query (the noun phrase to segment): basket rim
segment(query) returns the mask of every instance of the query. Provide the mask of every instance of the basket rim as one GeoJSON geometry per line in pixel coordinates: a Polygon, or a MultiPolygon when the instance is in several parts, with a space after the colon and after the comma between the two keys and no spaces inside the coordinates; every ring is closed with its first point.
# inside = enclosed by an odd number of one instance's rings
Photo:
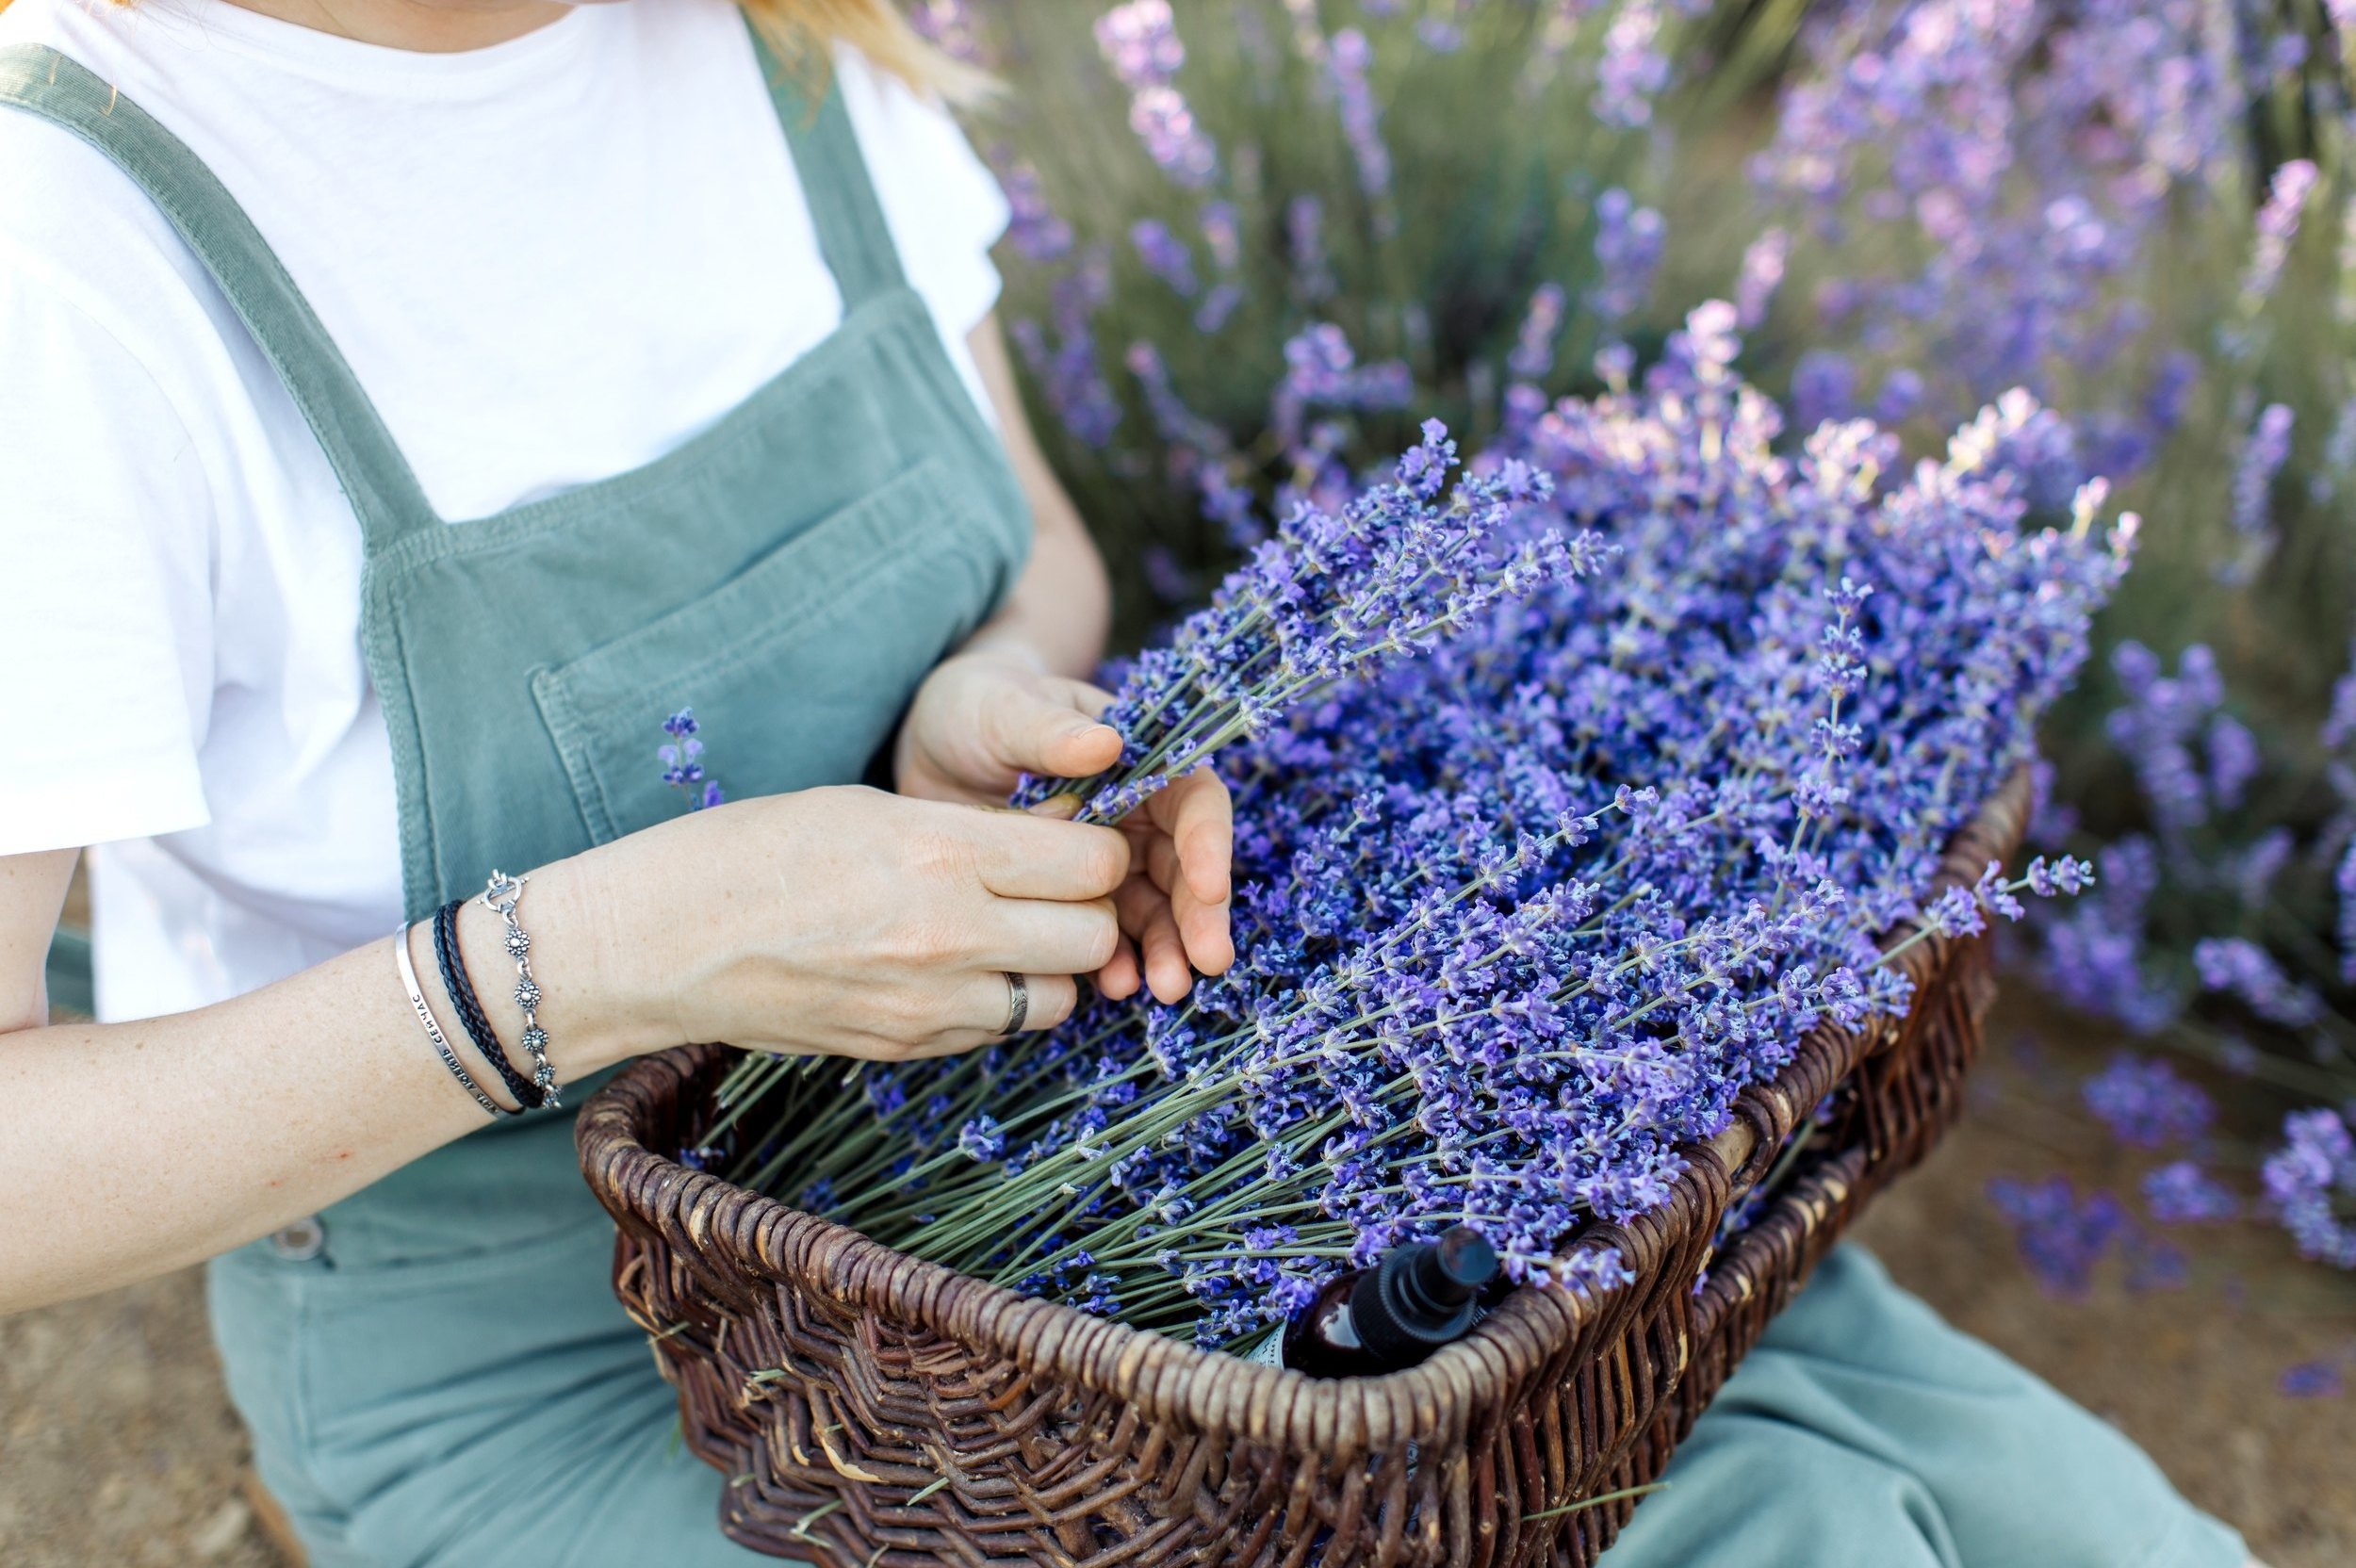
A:
{"type": "MultiPolygon", "coordinates": [[[[1864,1058],[1896,1040],[1911,1013],[1852,1029],[1820,1022],[1775,1077],[1742,1090],[1727,1127],[1713,1138],[1682,1149],[1687,1164],[1661,1207],[1621,1225],[1597,1225],[1575,1236],[1563,1253],[1616,1246],[1634,1280],[1586,1294],[1544,1285],[1518,1287],[1471,1332],[1414,1367],[1377,1377],[1325,1380],[1193,1345],[1013,1291],[919,1258],[646,1148],[637,1132],[643,1115],[715,1068],[730,1048],[712,1043],[678,1047],[632,1063],[585,1104],[576,1123],[577,1151],[591,1189],[616,1220],[633,1221],[765,1284],[817,1291],[848,1307],[923,1325],[975,1353],[1005,1360],[1023,1374],[1123,1396],[1147,1419],[1339,1456],[1463,1437],[1486,1391],[1527,1384],[1544,1364],[1634,1314],[1655,1291],[1685,1282],[1649,1275],[1671,1249],[1693,1242],[1697,1220],[1711,1230],[1731,1196],[1753,1183],[1791,1132],[1864,1058]]],[[[1974,883],[1988,864],[2014,853],[2032,806],[2031,770],[2022,764],[1950,840],[1929,891],[1974,883]]],[[[1922,939],[1897,960],[1917,992],[1968,938],[1922,939]]],[[[1885,936],[1885,948],[1912,933],[1885,936]]]]}

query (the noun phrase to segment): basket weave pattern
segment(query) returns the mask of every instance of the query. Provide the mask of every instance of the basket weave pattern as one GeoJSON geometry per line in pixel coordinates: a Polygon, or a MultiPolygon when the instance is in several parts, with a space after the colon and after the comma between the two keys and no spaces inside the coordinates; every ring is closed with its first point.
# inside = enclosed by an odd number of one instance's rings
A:
{"type": "MultiPolygon", "coordinates": [[[[1741,1358],[1874,1192],[1926,1153],[1955,1119],[1994,985],[1986,938],[1922,941],[1899,957],[1918,988],[1906,1018],[1813,1033],[1775,1080],[1745,1091],[1727,1132],[1695,1149],[1665,1209],[1579,1241],[1618,1247],[1634,1282],[1583,1298],[1555,1288],[1516,1290],[1469,1335],[1415,1368],[1381,1378],[1320,1381],[1135,1331],[961,1276],[675,1162],[712,1117],[711,1094],[730,1060],[722,1047],[689,1047],[634,1065],[581,1114],[577,1141],[591,1184],[618,1223],[614,1287],[678,1389],[686,1446],[727,1474],[721,1527],[747,1547],[841,1568],[1264,1564],[1519,1565],[1587,1568],[1625,1525],[1637,1498],[1574,1506],[1652,1481],[1741,1358]],[[1751,1187],[1818,1106],[1826,1105],[1791,1177],[1714,1258],[1710,1244],[1731,1199],[1751,1187]]],[[[1990,799],[1950,847],[1942,877],[1966,883],[2019,847],[2029,804],[2025,776],[1990,799]]]]}

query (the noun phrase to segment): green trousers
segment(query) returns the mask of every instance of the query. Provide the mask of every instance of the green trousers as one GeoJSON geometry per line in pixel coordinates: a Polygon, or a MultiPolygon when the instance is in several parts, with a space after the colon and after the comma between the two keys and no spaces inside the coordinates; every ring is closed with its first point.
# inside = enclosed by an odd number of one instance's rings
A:
{"type": "Polygon", "coordinates": [[[1665,1472],[1666,1489],[1645,1499],[1600,1568],[2241,1568],[2248,1554],[2234,1532],[2190,1506],[2126,1437],[1992,1349],[1947,1326],[1925,1303],[1897,1288],[1869,1253],[1849,1246],[1835,1250],[1730,1379],[1665,1472]]]}

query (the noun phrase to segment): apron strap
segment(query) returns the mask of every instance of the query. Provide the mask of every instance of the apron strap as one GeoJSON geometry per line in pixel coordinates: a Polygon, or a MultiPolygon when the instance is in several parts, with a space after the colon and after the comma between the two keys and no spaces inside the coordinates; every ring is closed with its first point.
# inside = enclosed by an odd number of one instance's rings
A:
{"type": "Polygon", "coordinates": [[[838,83],[829,82],[823,100],[812,113],[796,72],[782,62],[755,28],[754,45],[800,180],[823,255],[843,297],[845,316],[864,302],[906,285],[901,264],[838,83]]]}
{"type": "Polygon", "coordinates": [[[16,106],[69,131],[110,159],[151,198],[212,277],[281,379],[320,445],[359,519],[368,550],[377,551],[401,534],[439,524],[419,485],[360,383],[277,257],[218,178],[172,134],[84,66],[45,46],[22,45],[0,49],[0,103],[16,106]]]}

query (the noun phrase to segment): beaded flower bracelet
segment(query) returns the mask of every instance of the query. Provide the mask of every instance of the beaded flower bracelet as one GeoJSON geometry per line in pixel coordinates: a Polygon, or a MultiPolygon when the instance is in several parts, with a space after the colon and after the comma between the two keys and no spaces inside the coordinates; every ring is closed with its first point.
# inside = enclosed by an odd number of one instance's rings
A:
{"type": "Polygon", "coordinates": [[[510,876],[495,869],[480,900],[485,907],[500,915],[505,924],[504,947],[515,962],[517,977],[513,995],[523,1015],[525,1027],[520,1041],[535,1062],[533,1080],[541,1094],[540,1104],[546,1108],[562,1108],[554,1070],[547,1054],[547,1035],[536,1021],[536,1010],[541,995],[530,967],[531,939],[520,924],[515,913],[527,878],[510,876]]]}

